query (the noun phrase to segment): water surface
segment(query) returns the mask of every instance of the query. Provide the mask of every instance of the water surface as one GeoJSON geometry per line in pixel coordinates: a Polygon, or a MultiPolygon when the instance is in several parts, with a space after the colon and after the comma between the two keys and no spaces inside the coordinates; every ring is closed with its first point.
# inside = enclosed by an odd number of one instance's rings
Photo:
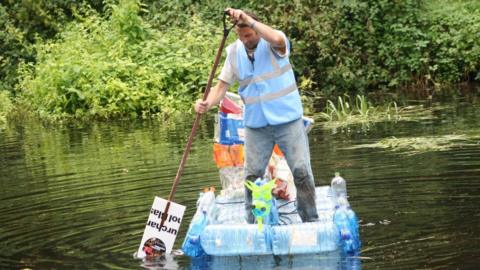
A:
{"type": "MultiPolygon", "coordinates": [[[[10,123],[0,131],[0,269],[140,269],[145,268],[188,269],[216,268],[247,269],[254,265],[266,269],[312,269],[345,269],[345,264],[336,253],[291,257],[241,258],[224,258],[208,262],[192,261],[184,256],[168,256],[162,261],[149,264],[132,258],[140,242],[149,209],[155,195],[167,199],[193,120],[191,114],[166,122],[156,121],[103,122],[73,125],[46,125],[37,121],[19,120],[10,123]]],[[[358,147],[390,137],[440,136],[454,134],[480,135],[479,106],[460,102],[432,108],[424,120],[392,122],[353,126],[346,129],[328,130],[316,125],[310,134],[312,163],[317,185],[327,185],[335,172],[339,170],[347,180],[351,205],[361,220],[360,236],[363,244],[361,258],[353,262],[355,269],[476,269],[480,261],[480,142],[475,136],[465,144],[454,144],[449,150],[414,153],[387,149],[358,147]]],[[[198,193],[206,186],[220,187],[217,170],[212,159],[213,117],[206,117],[200,128],[175,197],[175,201],[188,207],[174,248],[179,248],[194,211],[198,193]]]]}

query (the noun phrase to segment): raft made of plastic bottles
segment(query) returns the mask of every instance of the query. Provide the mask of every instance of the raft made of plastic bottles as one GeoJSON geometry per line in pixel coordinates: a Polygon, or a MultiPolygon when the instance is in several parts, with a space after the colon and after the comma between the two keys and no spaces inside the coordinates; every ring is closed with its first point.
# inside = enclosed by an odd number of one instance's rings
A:
{"type": "Polygon", "coordinates": [[[302,223],[296,211],[295,201],[290,201],[277,200],[276,204],[278,209],[279,225],[264,225],[262,230],[255,224],[247,224],[245,216],[244,200],[234,199],[220,195],[216,196],[214,205],[210,206],[201,205],[205,209],[209,209],[210,213],[197,211],[189,228],[195,228],[197,236],[192,234],[193,230],[189,229],[182,248],[187,256],[196,257],[203,255],[220,256],[276,255],[308,254],[338,251],[346,253],[356,253],[360,247],[360,241],[358,235],[358,225],[355,214],[350,208],[336,205],[337,201],[330,186],[316,187],[316,201],[319,218],[318,222],[302,223]],[[210,219],[206,222],[204,218],[198,218],[198,214],[210,219]],[[194,222],[201,222],[203,228],[198,230],[199,225],[194,222]],[[337,224],[335,219],[336,215],[338,219],[337,224]]]}

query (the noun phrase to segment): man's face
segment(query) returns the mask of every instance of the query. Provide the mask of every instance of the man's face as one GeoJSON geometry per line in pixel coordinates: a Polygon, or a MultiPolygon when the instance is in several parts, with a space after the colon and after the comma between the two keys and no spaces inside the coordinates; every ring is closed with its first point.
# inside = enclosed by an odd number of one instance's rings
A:
{"type": "Polygon", "coordinates": [[[239,38],[245,46],[246,48],[251,50],[256,48],[257,45],[260,39],[260,37],[256,31],[249,27],[236,27],[235,30],[239,38]]]}

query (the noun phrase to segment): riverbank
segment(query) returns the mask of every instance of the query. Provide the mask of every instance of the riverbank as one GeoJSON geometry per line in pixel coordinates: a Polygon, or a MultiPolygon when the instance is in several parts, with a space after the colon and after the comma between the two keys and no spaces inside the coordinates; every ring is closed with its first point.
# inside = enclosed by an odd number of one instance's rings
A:
{"type": "MultiPolygon", "coordinates": [[[[221,34],[221,10],[229,4],[223,0],[212,1],[204,5],[180,2],[160,5],[147,1],[143,4],[131,0],[113,4],[85,0],[82,5],[61,3],[50,5],[45,0],[34,6],[26,2],[0,5],[0,13],[4,14],[0,23],[6,43],[2,45],[1,85],[0,91],[9,91],[10,103],[19,104],[43,118],[90,118],[105,119],[157,117],[190,110],[193,100],[201,96],[221,34]],[[38,17],[21,17],[20,14],[37,11],[38,17]]],[[[480,77],[480,40],[477,36],[480,25],[480,7],[476,1],[407,1],[395,2],[378,0],[368,4],[352,1],[316,4],[295,2],[279,4],[267,2],[246,2],[244,7],[255,11],[269,23],[286,33],[292,44],[291,58],[301,91],[309,99],[318,100],[346,95],[353,96],[359,95],[392,97],[387,101],[401,103],[402,96],[416,95],[420,99],[430,100],[442,89],[454,88],[461,83],[478,81],[480,77]]],[[[233,33],[228,42],[235,40],[233,33]]]]}

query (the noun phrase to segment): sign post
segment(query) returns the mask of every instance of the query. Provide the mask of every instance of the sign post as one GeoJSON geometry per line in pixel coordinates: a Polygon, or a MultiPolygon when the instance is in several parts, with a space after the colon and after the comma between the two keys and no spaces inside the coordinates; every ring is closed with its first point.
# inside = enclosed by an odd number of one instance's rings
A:
{"type": "Polygon", "coordinates": [[[185,206],[168,201],[159,197],[155,197],[152,207],[150,211],[142,239],[137,252],[137,257],[141,258],[154,256],[158,256],[171,253],[183,216],[185,210],[185,206]],[[170,205],[168,213],[163,212],[169,202],[170,205]],[[165,220],[162,225],[162,216],[166,216],[165,220]]]}

